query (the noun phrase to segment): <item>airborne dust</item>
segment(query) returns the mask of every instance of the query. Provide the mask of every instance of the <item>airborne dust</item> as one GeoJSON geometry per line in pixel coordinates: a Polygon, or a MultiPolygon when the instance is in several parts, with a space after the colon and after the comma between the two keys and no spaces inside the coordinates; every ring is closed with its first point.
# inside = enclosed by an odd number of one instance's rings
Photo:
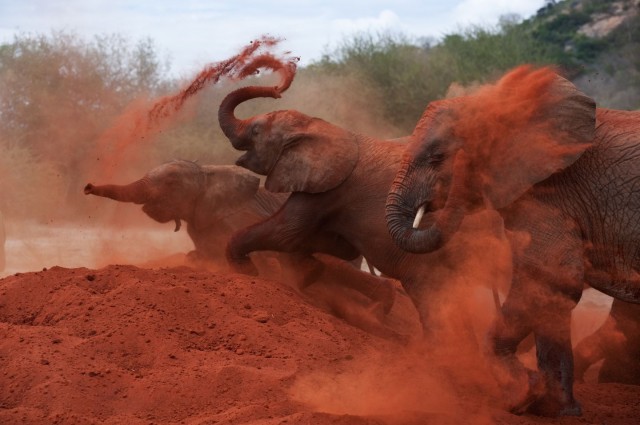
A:
{"type": "MultiPolygon", "coordinates": [[[[239,155],[230,146],[217,124],[217,107],[222,99],[234,86],[234,81],[250,75],[249,79],[283,86],[291,82],[292,73],[255,73],[256,58],[261,57],[259,65],[269,67],[269,60],[280,60],[288,66],[295,65],[295,58],[275,50],[282,41],[269,37],[262,37],[244,47],[232,58],[207,66],[191,80],[180,83],[181,88],[159,96],[143,93],[124,104],[116,100],[119,94],[82,79],[70,81],[85,98],[93,99],[99,107],[95,110],[59,97],[66,92],[50,94],[44,86],[37,94],[41,115],[31,120],[28,135],[38,143],[35,153],[13,142],[0,159],[2,206],[7,229],[7,267],[3,275],[58,265],[70,267],[98,267],[115,263],[144,263],[191,250],[192,244],[185,231],[174,233],[172,225],[155,223],[136,206],[84,195],[83,188],[89,182],[96,184],[125,184],[137,179],[159,164],[177,158],[197,161],[202,164],[233,164],[239,155]]],[[[374,92],[354,77],[298,76],[299,84],[288,91],[284,99],[249,102],[239,108],[239,114],[250,115],[278,108],[295,108],[357,130],[392,136],[400,133],[384,120],[381,107],[371,107],[379,101],[374,92]],[[350,96],[351,90],[359,92],[361,96],[350,96]]]]}
{"type": "MultiPolygon", "coordinates": [[[[49,220],[39,217],[24,223],[17,214],[7,217],[7,274],[60,265],[70,267],[102,267],[108,264],[123,263],[158,266],[179,264],[176,254],[192,249],[186,233],[174,234],[171,226],[154,223],[135,206],[84,196],[80,188],[86,183],[127,183],[161,162],[172,159],[155,150],[150,157],[147,152],[156,148],[156,139],[202,114],[215,121],[217,103],[206,104],[197,98],[212,85],[224,90],[207,99],[220,99],[235,80],[254,78],[258,67],[272,69],[282,78],[277,84],[282,92],[288,89],[296,71],[290,58],[274,56],[268,51],[279,44],[279,40],[265,37],[246,47],[234,57],[206,68],[178,94],[157,99],[135,99],[117,113],[109,117],[108,125],[94,139],[68,138],[66,132],[79,133],[86,124],[94,134],[99,118],[83,121],[54,102],[44,105],[51,110],[51,125],[59,132],[50,143],[60,145],[61,159],[76,146],[64,144],[66,139],[82,144],[83,155],[69,172],[73,183],[61,182],[55,169],[30,189],[32,199],[57,197],[57,202],[46,208],[65,212],[49,220]]],[[[473,418],[475,423],[491,423],[490,407],[499,404],[499,391],[481,355],[485,348],[484,336],[496,314],[490,288],[497,283],[503,298],[508,288],[511,254],[503,234],[495,225],[496,217],[488,215],[471,219],[464,224],[465,232],[451,242],[451,252],[461,253],[459,257],[449,257],[446,264],[435,264],[432,278],[447,281],[447,289],[431,304],[434,311],[434,346],[425,346],[415,341],[392,352],[372,352],[362,359],[355,359],[338,375],[317,371],[296,378],[290,389],[292,397],[322,412],[358,415],[383,415],[401,412],[410,418],[413,412],[427,412],[437,418],[442,414],[462,420],[473,418]]],[[[299,78],[281,100],[258,101],[256,110],[239,109],[244,114],[253,115],[261,108],[267,110],[295,108],[359,132],[382,138],[403,136],[385,121],[381,109],[374,106],[381,100],[355,77],[342,77],[330,81],[299,78]]],[[[606,299],[595,296],[586,307],[579,307],[574,314],[574,342],[597,327],[604,319],[606,299]]],[[[10,168],[26,167],[19,157],[4,165],[10,176],[20,175],[10,168]]],[[[547,84],[546,74],[527,81],[525,89],[547,84]]],[[[524,90],[525,99],[508,99],[519,106],[532,99],[532,91],[524,90]]],[[[479,86],[478,93],[494,93],[498,86],[479,86]]],[[[534,360],[530,351],[522,354],[523,361],[532,367],[534,360]]],[[[522,108],[510,110],[510,117],[517,121],[522,108]]],[[[234,157],[216,158],[221,163],[232,163],[234,157]]],[[[490,127],[492,120],[483,120],[490,127]]],[[[223,140],[219,132],[214,136],[223,140]]]]}

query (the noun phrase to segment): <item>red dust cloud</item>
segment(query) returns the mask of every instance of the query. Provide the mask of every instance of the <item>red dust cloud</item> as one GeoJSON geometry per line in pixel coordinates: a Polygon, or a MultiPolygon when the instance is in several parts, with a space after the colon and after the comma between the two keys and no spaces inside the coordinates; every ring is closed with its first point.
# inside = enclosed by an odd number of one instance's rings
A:
{"type": "MultiPolygon", "coordinates": [[[[482,177],[482,186],[489,191],[488,195],[498,209],[510,203],[539,181],[564,168],[575,160],[589,145],[595,129],[595,117],[592,123],[593,131],[582,134],[582,128],[572,128],[563,110],[576,107],[569,98],[576,92],[567,87],[569,83],[559,77],[556,71],[548,67],[536,69],[525,64],[507,73],[496,84],[481,86],[472,95],[466,96],[454,107],[457,114],[452,125],[455,137],[463,142],[464,148],[471,157],[482,177]]],[[[591,110],[585,108],[585,116],[591,110]]]]}
{"type": "Polygon", "coordinates": [[[108,130],[98,139],[96,155],[101,158],[101,169],[96,170],[99,179],[112,179],[117,172],[116,165],[120,168],[125,166],[124,155],[143,155],[143,146],[153,141],[154,136],[181,121],[189,119],[189,110],[186,116],[180,113],[185,107],[186,102],[208,86],[218,84],[221,80],[236,81],[259,73],[261,69],[269,69],[280,74],[281,80],[278,89],[280,93],[288,89],[295,75],[297,58],[277,57],[269,51],[275,48],[282,40],[264,35],[242,49],[239,53],[226,60],[206,66],[188,85],[175,95],[165,97],[151,102],[141,101],[133,102],[108,130]],[[134,144],[136,149],[131,149],[134,144]]]}
{"type": "MultiPolygon", "coordinates": [[[[386,324],[410,340],[408,347],[375,338],[314,307],[314,302],[275,281],[237,275],[194,271],[183,267],[151,270],[160,266],[176,266],[178,261],[163,258],[153,263],[136,262],[140,250],[157,259],[167,245],[183,253],[193,248],[184,231],[180,243],[167,227],[141,231],[102,229],[96,234],[66,227],[54,235],[61,245],[52,247],[60,256],[49,262],[77,259],[81,268],[95,259],[85,256],[90,244],[103,244],[101,266],[116,262],[143,264],[141,269],[131,266],[109,266],[98,270],[57,268],[9,278],[1,289],[11,302],[0,302],[3,363],[7,385],[0,387],[0,421],[16,422],[26,414],[35,423],[50,423],[55,420],[137,422],[172,423],[194,421],[228,423],[390,423],[475,423],[540,423],[503,412],[500,385],[492,370],[485,339],[497,311],[490,288],[496,287],[503,296],[509,289],[512,258],[500,217],[491,212],[469,217],[445,250],[427,257],[434,264],[428,280],[443,283],[441,291],[431,293],[427,302],[432,312],[430,344],[420,342],[420,326],[412,303],[400,289],[386,324]],[[73,236],[81,241],[78,247],[69,243],[73,236]]],[[[248,78],[263,68],[280,73],[279,94],[288,89],[296,72],[295,61],[262,51],[274,48],[280,40],[263,36],[229,59],[207,67],[179,93],[153,102],[134,102],[100,138],[95,151],[102,167],[91,171],[107,180],[126,169],[127,155],[140,155],[157,134],[189,116],[188,101],[208,85],[248,78]]],[[[460,120],[459,134],[478,141],[476,157],[492,162],[491,152],[515,129],[520,128],[555,99],[544,96],[555,83],[550,70],[515,69],[496,85],[480,87],[460,113],[472,119],[460,120]]],[[[531,349],[520,356],[528,366],[536,367],[531,349]]],[[[599,422],[610,420],[605,406],[599,422]]],[[[541,147],[552,142],[542,134],[541,147]]],[[[152,221],[136,208],[143,222],[152,221]]],[[[580,423],[570,418],[562,423],[580,423]]]]}
{"type": "MultiPolygon", "coordinates": [[[[513,242],[517,252],[529,242],[530,234],[506,236],[502,219],[494,210],[466,217],[461,230],[444,249],[424,258],[433,266],[427,284],[442,287],[439,292],[431,292],[425,300],[431,315],[428,327],[431,334],[425,343],[416,343],[405,348],[352,362],[351,366],[337,375],[314,372],[298,380],[293,388],[294,396],[322,411],[340,414],[365,415],[386,415],[401,412],[409,424],[419,420],[437,423],[495,423],[494,408],[506,408],[524,399],[527,388],[522,376],[512,376],[491,353],[487,338],[492,323],[499,317],[496,308],[510,288],[513,242]],[[492,294],[492,289],[501,293],[497,300],[492,294]],[[505,395],[506,384],[514,391],[505,395]]],[[[504,202],[510,196],[517,197],[539,180],[529,182],[527,175],[518,174],[523,168],[526,173],[531,167],[517,165],[528,162],[550,174],[562,168],[590,145],[582,139],[571,146],[574,134],[565,131],[553,115],[566,94],[565,87],[553,69],[524,66],[512,70],[496,83],[481,86],[454,104],[453,122],[449,122],[455,137],[464,141],[464,148],[483,177],[482,188],[491,187],[494,202],[504,202]],[[498,186],[507,178],[521,179],[522,187],[506,189],[498,186]],[[516,190],[516,195],[503,193],[516,190]]],[[[586,321],[573,322],[574,343],[596,328],[594,321],[602,322],[606,313],[606,302],[590,306],[588,313],[578,307],[574,316],[578,318],[591,317],[586,321]]],[[[529,337],[520,346],[519,358],[526,367],[536,369],[535,349],[529,337]]]]}
{"type": "Polygon", "coordinates": [[[224,61],[208,66],[200,72],[192,82],[178,94],[162,99],[155,104],[149,113],[149,121],[154,122],[163,119],[182,108],[186,100],[193,96],[203,89],[206,85],[218,83],[222,77],[232,80],[239,80],[258,73],[260,69],[270,69],[274,71],[280,71],[282,79],[278,88],[280,93],[288,89],[295,75],[297,58],[285,59],[276,57],[270,53],[264,53],[254,56],[264,48],[273,48],[281,41],[280,39],[264,36],[246,47],[238,54],[224,61]]]}

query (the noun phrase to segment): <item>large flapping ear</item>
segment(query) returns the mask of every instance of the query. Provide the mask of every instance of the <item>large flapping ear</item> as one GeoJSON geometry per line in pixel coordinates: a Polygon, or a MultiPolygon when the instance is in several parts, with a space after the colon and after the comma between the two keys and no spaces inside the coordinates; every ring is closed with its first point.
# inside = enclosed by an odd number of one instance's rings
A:
{"type": "Polygon", "coordinates": [[[265,187],[269,190],[275,192],[299,192],[316,193],[328,191],[336,187],[349,177],[356,165],[359,155],[358,143],[354,135],[346,131],[317,118],[309,118],[309,122],[302,131],[289,136],[275,165],[267,177],[265,187]]]}
{"type": "Polygon", "coordinates": [[[454,138],[460,141],[462,146],[472,159],[474,168],[480,178],[484,196],[496,209],[508,205],[537,183],[574,163],[591,144],[595,133],[595,102],[581,92],[571,83],[548,68],[533,69],[529,66],[521,66],[508,73],[494,85],[484,86],[454,105],[456,119],[452,125],[454,138]]]}
{"type": "Polygon", "coordinates": [[[254,198],[260,183],[259,178],[249,171],[237,166],[227,165],[215,166],[210,165],[202,167],[205,177],[203,191],[196,204],[194,223],[196,229],[203,229],[245,207],[247,203],[254,198]]]}

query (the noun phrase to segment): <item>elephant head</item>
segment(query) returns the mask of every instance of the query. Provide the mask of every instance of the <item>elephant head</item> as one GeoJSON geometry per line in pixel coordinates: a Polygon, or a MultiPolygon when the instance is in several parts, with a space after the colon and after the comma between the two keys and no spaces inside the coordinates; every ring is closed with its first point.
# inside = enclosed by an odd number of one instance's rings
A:
{"type": "Polygon", "coordinates": [[[117,201],[143,204],[143,210],[149,217],[161,223],[176,221],[175,231],[179,231],[182,219],[193,225],[195,229],[203,229],[229,214],[254,197],[259,185],[259,179],[246,170],[232,166],[202,166],[194,162],[182,160],[174,160],[154,168],[137,181],[126,185],[98,185],[87,184],[84,189],[84,193],[113,199],[117,201]]]}
{"type": "Polygon", "coordinates": [[[339,185],[351,174],[358,160],[359,150],[356,136],[319,118],[314,118],[293,110],[277,111],[245,119],[238,119],[234,113],[236,106],[247,100],[260,97],[279,97],[280,90],[275,87],[250,86],[238,89],[227,96],[220,105],[219,114],[220,126],[235,148],[246,152],[237,160],[236,164],[259,174],[268,176],[264,186],[272,192],[290,192],[301,191],[309,193],[317,193],[327,191],[339,185]],[[331,167],[325,165],[330,157],[331,167]]]}
{"type": "Polygon", "coordinates": [[[535,70],[529,67],[519,67],[506,75],[494,85],[486,86],[473,95],[434,102],[428,106],[413,133],[412,138],[387,198],[386,213],[388,228],[395,242],[406,251],[418,253],[431,252],[440,248],[455,234],[464,216],[475,209],[485,207],[499,209],[510,205],[533,186],[576,161],[593,140],[595,129],[595,105],[592,99],[583,94],[569,82],[547,68],[535,70]],[[419,226],[420,218],[426,211],[432,218],[425,225],[419,226]]]}

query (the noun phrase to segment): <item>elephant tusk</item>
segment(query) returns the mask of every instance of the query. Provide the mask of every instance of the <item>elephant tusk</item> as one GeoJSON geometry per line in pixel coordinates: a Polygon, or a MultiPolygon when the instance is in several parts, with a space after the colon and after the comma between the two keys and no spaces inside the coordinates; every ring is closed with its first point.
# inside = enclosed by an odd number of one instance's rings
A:
{"type": "Polygon", "coordinates": [[[178,232],[180,230],[181,226],[181,220],[177,218],[175,220],[175,227],[174,232],[178,232]]]}
{"type": "Polygon", "coordinates": [[[420,206],[416,214],[415,218],[413,222],[413,227],[414,229],[418,228],[423,217],[425,212],[425,205],[421,205],[423,206],[420,206]]]}

